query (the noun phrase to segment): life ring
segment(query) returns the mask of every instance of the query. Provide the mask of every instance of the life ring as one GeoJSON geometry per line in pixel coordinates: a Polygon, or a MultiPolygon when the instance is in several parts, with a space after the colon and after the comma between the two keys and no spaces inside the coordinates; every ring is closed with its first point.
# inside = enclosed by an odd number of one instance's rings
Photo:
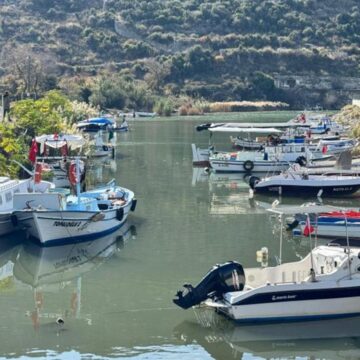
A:
{"type": "Polygon", "coordinates": [[[253,170],[254,166],[254,163],[250,160],[248,160],[244,162],[243,167],[246,171],[249,171],[253,170]]]}
{"type": "Polygon", "coordinates": [[[71,185],[76,185],[78,183],[77,174],[76,165],[75,163],[71,163],[69,167],[68,174],[69,181],[71,185]]]}
{"type": "Polygon", "coordinates": [[[108,151],[109,150],[108,146],[104,145],[102,146],[103,150],[104,151],[108,151]]]}

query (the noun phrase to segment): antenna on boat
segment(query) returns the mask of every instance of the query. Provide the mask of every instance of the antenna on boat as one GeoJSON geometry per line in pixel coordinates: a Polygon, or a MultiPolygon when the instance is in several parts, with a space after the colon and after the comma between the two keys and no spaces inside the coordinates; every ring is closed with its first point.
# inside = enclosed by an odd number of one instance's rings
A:
{"type": "Polygon", "coordinates": [[[351,280],[351,265],[350,248],[349,240],[348,229],[348,223],[346,214],[344,210],[342,212],[344,216],[345,224],[346,233],[347,249],[348,259],[349,273],[349,277],[351,280]]]}
{"type": "Polygon", "coordinates": [[[78,203],[79,205],[80,203],[80,163],[79,156],[77,156],[75,162],[76,160],[76,180],[77,178],[76,187],[76,192],[78,203]]]}
{"type": "Polygon", "coordinates": [[[311,281],[314,282],[316,281],[316,273],[314,267],[314,263],[313,254],[312,250],[313,250],[312,244],[311,231],[312,233],[310,219],[309,213],[306,213],[307,218],[306,221],[306,225],[304,226],[309,226],[309,232],[310,250],[311,269],[310,271],[311,281]]]}

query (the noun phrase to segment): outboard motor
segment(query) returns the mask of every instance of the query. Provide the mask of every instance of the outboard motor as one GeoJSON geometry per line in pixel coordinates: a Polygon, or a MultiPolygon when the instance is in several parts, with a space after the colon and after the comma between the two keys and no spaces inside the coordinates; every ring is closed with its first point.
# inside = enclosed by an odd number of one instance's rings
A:
{"type": "Polygon", "coordinates": [[[186,309],[199,304],[203,301],[210,297],[219,297],[221,298],[224,293],[234,291],[239,291],[243,290],[245,283],[245,274],[242,265],[237,262],[231,262],[233,261],[222,264],[217,264],[207,273],[197,286],[194,287],[189,284],[184,284],[185,291],[179,290],[176,295],[177,297],[172,301],[181,308],[186,309]]]}
{"type": "Polygon", "coordinates": [[[196,130],[200,132],[201,131],[206,130],[211,127],[211,123],[206,123],[204,124],[198,125],[196,126],[196,130]]]}

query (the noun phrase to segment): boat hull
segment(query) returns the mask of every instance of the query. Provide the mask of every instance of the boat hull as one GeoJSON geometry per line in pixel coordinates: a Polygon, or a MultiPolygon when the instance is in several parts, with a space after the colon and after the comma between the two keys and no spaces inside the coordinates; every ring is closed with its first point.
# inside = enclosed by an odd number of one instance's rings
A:
{"type": "Polygon", "coordinates": [[[300,184],[278,184],[274,183],[272,184],[256,186],[254,190],[256,193],[267,194],[278,194],[282,195],[303,196],[317,196],[320,190],[322,190],[322,196],[335,196],[350,195],[356,192],[360,189],[360,184],[329,185],[307,185],[302,183],[300,184]]]}
{"type": "Polygon", "coordinates": [[[43,245],[48,246],[85,241],[109,234],[117,230],[125,223],[130,207],[130,205],[123,213],[121,217],[118,214],[116,209],[96,212],[82,211],[40,211],[34,210],[28,211],[14,212],[19,224],[28,230],[28,235],[37,240],[43,245]]]}
{"type": "MultiPolygon", "coordinates": [[[[355,296],[343,297],[341,293],[345,291],[343,288],[339,288],[338,293],[334,295],[334,289],[325,289],[324,292],[337,297],[331,298],[326,298],[312,299],[297,301],[283,301],[276,303],[272,302],[259,305],[260,304],[235,306],[230,309],[226,308],[219,308],[220,312],[238,323],[264,323],[285,322],[326,319],[358,316],[360,313],[360,287],[356,287],[347,291],[355,296]]],[[[317,296],[312,293],[311,296],[317,296]]],[[[294,292],[293,296],[297,296],[294,292]]]]}
{"type": "Polygon", "coordinates": [[[245,168],[248,160],[244,161],[232,160],[210,160],[210,164],[212,169],[216,172],[251,172],[264,172],[262,173],[271,172],[280,172],[289,168],[289,162],[285,161],[272,161],[266,160],[262,161],[258,160],[252,161],[253,165],[253,169],[249,170],[245,168]]]}
{"type": "Polygon", "coordinates": [[[192,155],[193,161],[192,161],[194,166],[209,166],[209,159],[210,151],[208,148],[206,149],[197,148],[195,144],[193,144],[191,145],[192,151],[192,155]]]}

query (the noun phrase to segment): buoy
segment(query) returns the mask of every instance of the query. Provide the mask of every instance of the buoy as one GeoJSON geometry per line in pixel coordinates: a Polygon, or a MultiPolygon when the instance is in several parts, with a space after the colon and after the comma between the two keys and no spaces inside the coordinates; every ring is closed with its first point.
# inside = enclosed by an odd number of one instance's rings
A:
{"type": "Polygon", "coordinates": [[[267,266],[268,258],[268,248],[266,247],[262,247],[260,250],[256,251],[256,255],[257,261],[258,262],[262,264],[262,266],[267,266]]]}

